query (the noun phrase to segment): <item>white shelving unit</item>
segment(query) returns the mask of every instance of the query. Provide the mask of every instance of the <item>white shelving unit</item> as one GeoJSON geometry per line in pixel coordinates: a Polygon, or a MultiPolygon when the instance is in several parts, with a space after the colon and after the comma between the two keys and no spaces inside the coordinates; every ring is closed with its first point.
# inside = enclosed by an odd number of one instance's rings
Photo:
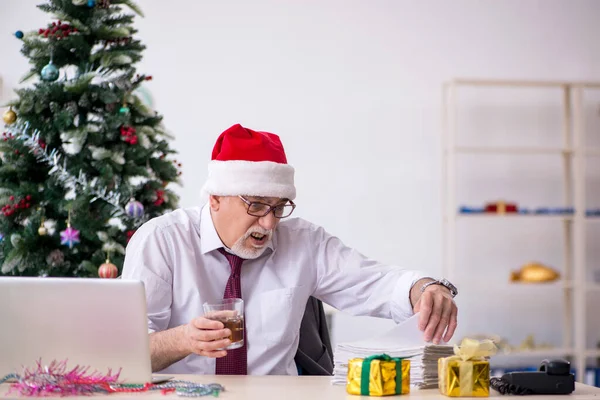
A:
{"type": "Polygon", "coordinates": [[[600,222],[600,217],[586,217],[585,183],[586,179],[586,157],[600,156],[600,148],[586,148],[583,100],[584,91],[588,89],[600,89],[600,82],[536,81],[457,79],[445,84],[443,89],[443,197],[444,275],[452,281],[457,271],[456,254],[456,241],[457,223],[471,223],[476,220],[499,219],[522,222],[524,218],[532,221],[551,220],[563,221],[564,246],[563,275],[553,288],[562,287],[565,309],[562,347],[512,353],[508,356],[545,358],[555,356],[570,356],[577,371],[578,381],[582,382],[585,377],[586,358],[600,357],[600,350],[586,347],[586,295],[600,290],[600,285],[586,281],[587,262],[586,257],[586,224],[600,222]],[[574,207],[575,212],[571,215],[479,214],[460,214],[457,202],[457,158],[465,154],[488,154],[496,156],[535,155],[555,155],[563,160],[564,207],[574,207]],[[556,88],[562,93],[563,147],[503,147],[457,146],[457,136],[462,129],[457,123],[457,93],[461,87],[498,88],[556,88]]]}

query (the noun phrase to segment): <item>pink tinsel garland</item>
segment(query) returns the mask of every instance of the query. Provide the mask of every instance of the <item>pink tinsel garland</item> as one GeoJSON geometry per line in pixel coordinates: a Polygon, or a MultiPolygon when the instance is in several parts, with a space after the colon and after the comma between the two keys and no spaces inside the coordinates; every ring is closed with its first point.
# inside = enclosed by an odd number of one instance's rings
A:
{"type": "Polygon", "coordinates": [[[34,370],[24,369],[17,382],[12,384],[9,393],[17,392],[24,396],[44,396],[59,395],[63,396],[76,395],[89,395],[100,392],[113,392],[111,385],[120,383],[118,381],[121,370],[115,374],[111,373],[110,369],[105,376],[97,372],[88,373],[88,367],[77,366],[70,370],[67,370],[67,360],[59,362],[55,361],[51,362],[49,366],[42,366],[41,361],[36,362],[37,366],[34,370]]]}

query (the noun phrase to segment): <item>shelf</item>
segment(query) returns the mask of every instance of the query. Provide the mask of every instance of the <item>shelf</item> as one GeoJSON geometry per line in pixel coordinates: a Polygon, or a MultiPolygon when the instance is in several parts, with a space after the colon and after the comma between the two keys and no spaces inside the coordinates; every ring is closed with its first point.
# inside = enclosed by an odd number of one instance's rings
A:
{"type": "MultiPolygon", "coordinates": [[[[511,213],[505,214],[483,213],[475,213],[471,214],[467,213],[458,213],[454,215],[458,219],[493,219],[500,220],[504,219],[545,220],[573,220],[574,217],[572,215],[538,214],[525,214],[511,213]]],[[[600,218],[597,217],[599,221],[600,218]]]]}
{"type": "Polygon", "coordinates": [[[600,156],[600,148],[594,147],[596,148],[589,148],[584,151],[585,155],[590,156],[600,156]]]}
{"type": "MultiPolygon", "coordinates": [[[[588,277],[591,265],[587,251],[594,241],[587,239],[592,224],[600,222],[600,204],[595,208],[587,204],[586,189],[586,174],[591,157],[600,157],[600,143],[584,144],[586,135],[584,89],[600,89],[600,82],[548,81],[526,80],[506,80],[458,78],[444,84],[443,143],[443,204],[444,273],[456,277],[464,276],[461,282],[455,282],[459,287],[464,286],[463,293],[472,294],[476,292],[496,290],[506,292],[517,301],[530,298],[543,299],[549,296],[563,299],[565,324],[547,323],[553,330],[560,331],[565,342],[558,343],[556,348],[537,348],[533,350],[500,349],[492,359],[497,364],[527,364],[531,361],[547,358],[569,356],[576,370],[585,370],[586,358],[600,358],[600,349],[586,347],[591,327],[588,323],[588,316],[595,311],[589,304],[588,298],[600,293],[600,282],[588,277]],[[553,282],[535,283],[509,282],[509,272],[501,274],[502,284],[489,287],[460,269],[457,253],[466,249],[458,244],[455,229],[459,222],[467,225],[462,228],[470,228],[473,221],[489,224],[500,223],[493,229],[506,227],[499,221],[534,221],[547,223],[558,222],[566,238],[562,243],[565,268],[570,273],[553,282]],[[552,142],[528,143],[524,140],[495,145],[487,141],[476,142],[463,140],[459,120],[460,86],[532,88],[556,88],[548,94],[559,97],[563,108],[557,111],[557,117],[561,117],[562,138],[552,142]],[[475,166],[479,158],[499,157],[504,159],[526,156],[544,156],[551,162],[553,156],[562,166],[562,186],[556,189],[564,189],[564,207],[523,207],[518,203],[519,213],[501,214],[484,212],[488,203],[473,206],[460,205],[457,182],[460,176],[457,160],[466,155],[472,156],[475,166]]],[[[578,375],[578,381],[583,382],[584,375],[578,375]]],[[[477,110],[472,110],[472,115],[476,116],[477,110]]],[[[557,245],[548,242],[549,247],[557,245]]]]}
{"type": "Polygon", "coordinates": [[[449,82],[455,85],[472,86],[487,86],[510,87],[516,87],[520,88],[525,87],[545,87],[564,88],[570,86],[588,88],[600,88],[600,82],[576,81],[555,81],[533,80],[511,80],[489,79],[457,78],[449,82]]]}
{"type": "MultiPolygon", "coordinates": [[[[558,147],[545,147],[523,146],[506,147],[504,146],[493,147],[489,146],[458,146],[453,150],[459,154],[509,154],[524,155],[547,154],[553,154],[572,155],[576,153],[575,149],[558,147]]],[[[586,156],[600,156],[600,147],[592,147],[583,150],[583,154],[586,156]]]]}
{"type": "MultiPolygon", "coordinates": [[[[540,219],[558,220],[574,220],[575,216],[572,214],[536,214],[532,213],[528,214],[524,213],[508,213],[504,214],[476,212],[470,213],[467,212],[463,213],[459,212],[455,214],[455,218],[460,219],[532,219],[542,220],[540,219]]],[[[585,221],[591,223],[596,223],[600,222],[600,216],[594,215],[592,216],[584,216],[585,221]]]]}
{"type": "Polygon", "coordinates": [[[546,349],[522,350],[517,350],[506,353],[500,351],[494,356],[503,357],[529,357],[552,356],[560,356],[571,355],[575,353],[573,349],[567,348],[550,348],[546,349]]]}
{"type": "Polygon", "coordinates": [[[585,351],[586,358],[587,357],[600,357],[600,349],[589,349],[585,351]]]}
{"type": "MultiPolygon", "coordinates": [[[[517,350],[505,353],[505,352],[500,351],[494,356],[503,357],[508,357],[549,356],[560,356],[573,355],[576,353],[574,349],[570,348],[547,348],[549,349],[541,348],[543,349],[525,350],[517,350]]],[[[600,349],[586,349],[585,352],[586,357],[600,357],[600,349]]]]}
{"type": "Polygon", "coordinates": [[[548,154],[571,154],[573,149],[568,149],[557,147],[556,148],[550,147],[485,147],[459,146],[455,148],[456,153],[473,154],[548,154]]]}
{"type": "Polygon", "coordinates": [[[586,291],[591,292],[600,292],[600,284],[596,283],[589,283],[591,284],[586,284],[586,291]]]}

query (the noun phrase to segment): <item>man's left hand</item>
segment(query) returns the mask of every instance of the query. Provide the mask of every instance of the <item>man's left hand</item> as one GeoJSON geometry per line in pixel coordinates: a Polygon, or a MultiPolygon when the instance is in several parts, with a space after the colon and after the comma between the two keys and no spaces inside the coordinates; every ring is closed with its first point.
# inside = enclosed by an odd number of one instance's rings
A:
{"type": "Polygon", "coordinates": [[[450,292],[446,287],[439,285],[429,285],[422,294],[420,291],[422,286],[425,282],[417,282],[411,290],[411,299],[415,313],[420,312],[418,326],[424,333],[424,340],[438,345],[443,336],[443,342],[448,342],[452,337],[457,326],[457,317],[458,309],[450,292]]]}

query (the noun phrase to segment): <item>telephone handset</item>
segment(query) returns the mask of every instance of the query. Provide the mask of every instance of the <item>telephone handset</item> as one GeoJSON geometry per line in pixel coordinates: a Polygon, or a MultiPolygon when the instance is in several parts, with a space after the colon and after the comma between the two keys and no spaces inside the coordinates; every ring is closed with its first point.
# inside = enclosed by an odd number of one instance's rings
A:
{"type": "Polygon", "coordinates": [[[500,378],[490,378],[491,387],[502,394],[518,394],[522,395],[531,394],[571,394],[575,389],[575,381],[574,376],[570,371],[570,363],[562,359],[554,359],[552,360],[544,359],[541,364],[538,371],[517,372],[513,372],[505,374],[500,378]]]}

